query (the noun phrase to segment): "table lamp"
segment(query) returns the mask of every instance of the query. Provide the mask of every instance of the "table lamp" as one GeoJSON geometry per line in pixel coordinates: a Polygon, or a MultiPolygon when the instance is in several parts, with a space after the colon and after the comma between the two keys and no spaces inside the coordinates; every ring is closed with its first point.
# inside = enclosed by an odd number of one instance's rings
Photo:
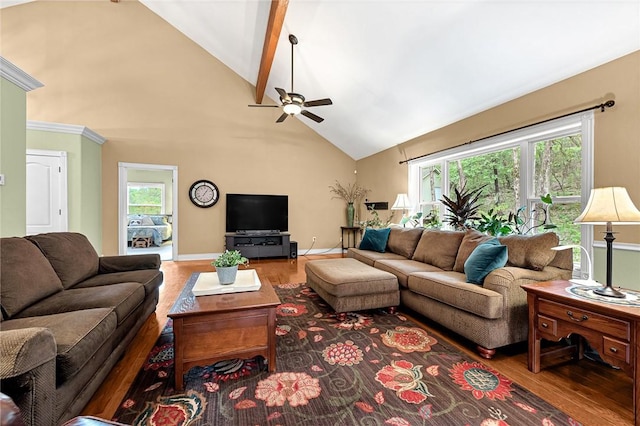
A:
{"type": "Polygon", "coordinates": [[[553,247],[550,250],[559,251],[568,249],[579,248],[583,250],[586,256],[588,264],[588,279],[570,279],[569,281],[576,284],[592,286],[597,285],[601,285],[593,279],[593,267],[591,259],[589,253],[586,248],[580,245],[576,244],[572,244],[568,245],[564,245],[553,247]]]}
{"type": "MultiPolygon", "coordinates": [[[[402,215],[404,220],[405,214],[405,210],[407,210],[411,208],[411,203],[407,194],[405,193],[399,193],[394,203],[391,208],[391,210],[402,210],[402,215]]],[[[406,223],[406,221],[402,224],[406,223]]]]}
{"type": "Polygon", "coordinates": [[[594,293],[607,297],[624,298],[626,294],[613,288],[612,283],[612,244],[615,239],[612,229],[612,224],[621,225],[640,225],[640,213],[633,203],[628,194],[626,189],[622,187],[593,188],[588,201],[584,210],[574,222],[582,224],[589,224],[606,225],[604,240],[606,241],[607,256],[606,265],[606,286],[594,289],[594,293]]]}

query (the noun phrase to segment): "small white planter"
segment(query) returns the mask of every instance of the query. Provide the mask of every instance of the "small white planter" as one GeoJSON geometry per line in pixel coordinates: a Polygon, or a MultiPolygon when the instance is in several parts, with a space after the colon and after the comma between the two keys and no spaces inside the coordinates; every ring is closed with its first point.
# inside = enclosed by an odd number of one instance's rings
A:
{"type": "Polygon", "coordinates": [[[236,266],[226,267],[216,267],[216,270],[220,284],[225,285],[233,284],[235,282],[238,269],[237,264],[236,266]]]}

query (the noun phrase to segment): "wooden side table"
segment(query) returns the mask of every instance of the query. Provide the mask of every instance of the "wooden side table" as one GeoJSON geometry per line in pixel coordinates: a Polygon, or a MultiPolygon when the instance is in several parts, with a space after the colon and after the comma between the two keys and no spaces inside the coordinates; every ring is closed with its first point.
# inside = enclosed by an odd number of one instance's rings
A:
{"type": "Polygon", "coordinates": [[[344,251],[351,247],[357,247],[359,241],[359,237],[361,229],[360,227],[341,227],[342,250],[344,251]],[[346,239],[344,238],[346,234],[346,239]]]}
{"type": "MultiPolygon", "coordinates": [[[[640,355],[638,354],[640,342],[640,308],[637,304],[625,305],[577,296],[567,290],[574,284],[559,280],[525,285],[521,287],[527,292],[529,319],[528,358],[528,369],[534,373],[539,373],[542,359],[558,355],[558,350],[541,351],[541,339],[558,341],[567,336],[574,334],[584,337],[606,362],[621,369],[634,380],[634,417],[636,425],[640,425],[640,355]]],[[[582,349],[579,345],[570,349],[576,354],[578,359],[583,357],[582,349]]]]}

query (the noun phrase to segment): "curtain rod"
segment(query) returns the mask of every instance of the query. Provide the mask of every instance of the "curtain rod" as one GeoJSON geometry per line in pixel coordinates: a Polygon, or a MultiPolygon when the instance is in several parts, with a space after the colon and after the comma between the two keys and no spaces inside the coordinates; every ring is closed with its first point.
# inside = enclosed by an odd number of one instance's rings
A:
{"type": "Polygon", "coordinates": [[[615,101],[611,100],[606,101],[606,102],[587,108],[540,121],[509,130],[494,134],[494,135],[484,137],[467,142],[451,147],[443,149],[408,159],[400,161],[399,164],[403,164],[418,159],[422,158],[454,148],[470,144],[491,138],[512,132],[528,128],[537,125],[576,114],[596,109],[600,109],[603,113],[605,109],[615,106],[615,101]]]}

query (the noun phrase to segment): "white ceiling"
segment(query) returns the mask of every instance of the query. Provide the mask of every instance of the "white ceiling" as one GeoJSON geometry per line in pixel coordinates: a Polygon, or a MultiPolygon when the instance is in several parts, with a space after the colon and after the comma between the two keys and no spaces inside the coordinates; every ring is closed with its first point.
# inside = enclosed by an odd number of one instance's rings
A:
{"type": "MultiPolygon", "coordinates": [[[[309,108],[326,120],[318,124],[302,116],[296,117],[354,159],[360,159],[640,49],[640,0],[413,0],[290,0],[265,94],[264,103],[275,103],[277,86],[290,91],[290,46],[287,35],[295,34],[300,42],[295,49],[295,91],[304,95],[307,100],[330,97],[334,105],[309,108]]],[[[270,0],[141,0],[142,3],[252,84],[256,84],[270,6],[270,0]]],[[[273,114],[274,126],[286,126],[289,120],[276,125],[275,120],[281,113],[280,109],[247,108],[247,114],[273,114]]],[[[242,98],[232,101],[251,105],[256,99],[242,98]]]]}

